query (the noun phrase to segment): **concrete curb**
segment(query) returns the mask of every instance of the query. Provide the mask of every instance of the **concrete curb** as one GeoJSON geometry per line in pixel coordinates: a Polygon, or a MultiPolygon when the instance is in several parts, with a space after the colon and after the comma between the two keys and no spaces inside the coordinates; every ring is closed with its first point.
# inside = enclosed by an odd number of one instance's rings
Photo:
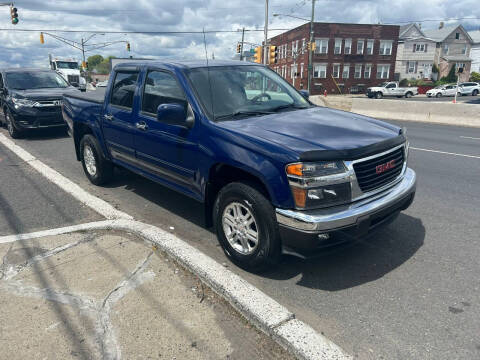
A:
{"type": "Polygon", "coordinates": [[[26,234],[14,235],[0,237],[0,244],[48,236],[57,235],[81,231],[102,230],[117,230],[132,233],[143,238],[147,242],[154,245],[198,277],[203,282],[231,304],[242,316],[293,354],[299,359],[312,360],[352,359],[342,349],[306,324],[296,319],[294,314],[276,301],[231,271],[190,245],[173,235],[157,227],[132,220],[119,219],[101,221],[26,234]]]}

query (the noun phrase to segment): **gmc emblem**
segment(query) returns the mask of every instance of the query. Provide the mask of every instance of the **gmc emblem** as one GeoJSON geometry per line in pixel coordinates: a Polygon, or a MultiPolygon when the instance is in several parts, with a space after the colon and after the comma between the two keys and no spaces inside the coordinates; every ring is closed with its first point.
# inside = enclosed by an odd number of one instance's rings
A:
{"type": "Polygon", "coordinates": [[[392,160],[388,162],[380,165],[376,166],[376,174],[380,174],[395,167],[395,160],[392,160]]]}

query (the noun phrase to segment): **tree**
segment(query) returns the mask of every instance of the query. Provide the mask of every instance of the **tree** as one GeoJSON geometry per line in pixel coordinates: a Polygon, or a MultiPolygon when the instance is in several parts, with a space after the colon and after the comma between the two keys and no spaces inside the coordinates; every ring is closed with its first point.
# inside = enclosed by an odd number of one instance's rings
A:
{"type": "Polygon", "coordinates": [[[476,82],[480,82],[480,73],[476,72],[472,72],[470,77],[470,81],[476,82]]]}
{"type": "Polygon", "coordinates": [[[454,65],[452,65],[448,74],[446,77],[443,77],[439,80],[442,82],[449,83],[453,83],[457,82],[457,77],[455,73],[456,71],[456,66],[454,65]]]}
{"type": "Polygon", "coordinates": [[[104,60],[103,56],[96,54],[98,55],[93,55],[88,57],[87,59],[88,65],[88,70],[92,70],[99,64],[104,60]]]}

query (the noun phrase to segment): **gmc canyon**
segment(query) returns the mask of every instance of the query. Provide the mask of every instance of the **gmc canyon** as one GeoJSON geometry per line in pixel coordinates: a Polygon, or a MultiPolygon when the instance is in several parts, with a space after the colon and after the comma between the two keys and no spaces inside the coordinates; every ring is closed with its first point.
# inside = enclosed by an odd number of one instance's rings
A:
{"type": "Polygon", "coordinates": [[[114,166],[121,166],[204,203],[207,226],[214,226],[219,241],[227,257],[239,266],[251,270],[267,267],[278,262],[282,252],[304,256],[308,256],[320,248],[363,236],[392,219],[413,202],[416,185],[416,174],[407,165],[409,144],[404,129],[364,116],[313,105],[305,92],[299,92],[275,72],[262,65],[236,61],[140,62],[115,65],[106,89],[87,93],[65,94],[63,101],[63,115],[74,141],[77,159],[82,162],[85,174],[93,184],[102,185],[112,178],[114,166]]]}

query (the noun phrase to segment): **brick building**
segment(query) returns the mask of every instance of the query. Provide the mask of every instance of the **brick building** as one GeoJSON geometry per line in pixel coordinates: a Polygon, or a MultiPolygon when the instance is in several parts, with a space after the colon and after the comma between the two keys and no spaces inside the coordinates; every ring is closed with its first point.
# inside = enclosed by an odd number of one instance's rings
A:
{"type": "MultiPolygon", "coordinates": [[[[399,26],[389,25],[349,24],[331,23],[314,23],[314,36],[316,47],[313,56],[312,76],[310,94],[322,94],[326,89],[328,93],[353,93],[364,92],[367,87],[376,85],[385,81],[394,81],[395,64],[399,32],[399,26]]],[[[297,89],[307,89],[308,59],[308,51],[301,51],[307,48],[310,30],[310,22],[281,34],[270,39],[270,44],[277,46],[278,52],[277,62],[269,66],[290,82],[294,84],[297,89]],[[298,54],[295,62],[292,54],[298,54]]]]}

